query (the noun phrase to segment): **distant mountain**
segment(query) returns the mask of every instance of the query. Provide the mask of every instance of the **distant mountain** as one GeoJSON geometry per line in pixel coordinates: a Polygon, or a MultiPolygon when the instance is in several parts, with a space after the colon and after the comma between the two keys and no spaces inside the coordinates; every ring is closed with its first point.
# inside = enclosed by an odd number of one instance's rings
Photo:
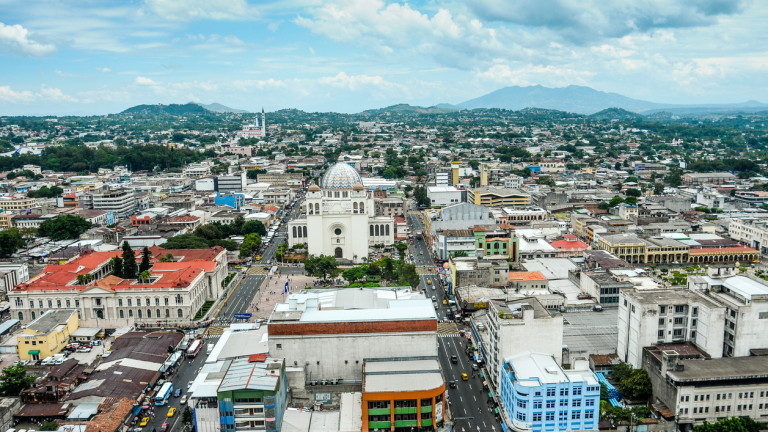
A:
{"type": "Polygon", "coordinates": [[[701,114],[713,112],[753,112],[768,109],[768,104],[755,101],[733,104],[706,104],[696,105],[664,104],[630,98],[619,94],[599,91],[589,87],[572,85],[567,87],[557,88],[550,88],[537,85],[527,87],[513,86],[500,89],[477,98],[466,101],[456,106],[462,109],[489,108],[499,108],[511,110],[519,110],[529,107],[543,108],[583,114],[590,114],[597,113],[610,108],[619,108],[623,110],[644,114],[665,111],[675,115],[686,114],[701,114]]]}
{"type": "Polygon", "coordinates": [[[605,120],[609,121],[611,120],[634,121],[640,121],[644,119],[644,116],[621,108],[609,108],[600,111],[596,113],[590,115],[589,117],[599,120],[605,120]]]}
{"type": "Polygon", "coordinates": [[[390,106],[384,108],[367,110],[362,112],[361,114],[375,115],[390,112],[390,113],[421,114],[438,114],[456,111],[458,109],[454,107],[444,107],[438,106],[426,107],[414,106],[407,104],[398,104],[390,106]]]}
{"type": "Polygon", "coordinates": [[[227,106],[217,103],[206,104],[198,103],[194,103],[212,112],[221,113],[248,113],[249,111],[239,109],[231,108],[227,106]]]}
{"type": "Polygon", "coordinates": [[[180,115],[187,115],[194,114],[198,115],[203,114],[210,113],[210,111],[199,105],[194,103],[189,103],[185,104],[171,104],[167,105],[159,104],[149,105],[145,104],[134,106],[123,111],[119,114],[127,114],[132,115],[136,114],[149,115],[171,115],[175,116],[180,115]]]}

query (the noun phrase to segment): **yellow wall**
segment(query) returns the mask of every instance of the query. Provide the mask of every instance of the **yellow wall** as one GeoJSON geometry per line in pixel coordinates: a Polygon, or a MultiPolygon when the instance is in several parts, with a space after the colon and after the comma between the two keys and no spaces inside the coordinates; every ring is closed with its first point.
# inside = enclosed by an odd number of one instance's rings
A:
{"type": "Polygon", "coordinates": [[[34,358],[28,352],[36,349],[40,351],[37,358],[41,360],[61,352],[69,342],[70,336],[79,326],[79,321],[77,313],[73,311],[66,323],[59,323],[67,325],[58,331],[54,330],[45,334],[38,333],[33,330],[28,328],[23,331],[23,334],[18,337],[17,344],[17,351],[21,360],[31,360],[34,358]]]}

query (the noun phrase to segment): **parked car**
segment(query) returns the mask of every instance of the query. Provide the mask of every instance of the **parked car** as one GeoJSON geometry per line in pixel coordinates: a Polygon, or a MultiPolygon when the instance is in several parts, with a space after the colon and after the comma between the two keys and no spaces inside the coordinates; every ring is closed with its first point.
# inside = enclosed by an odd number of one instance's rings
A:
{"type": "Polygon", "coordinates": [[[111,355],[111,351],[108,351],[104,353],[100,356],[103,358],[106,358],[110,356],[111,355]]]}
{"type": "Polygon", "coordinates": [[[83,348],[78,348],[77,351],[79,353],[86,353],[91,351],[93,349],[89,347],[81,347],[83,348]]]}
{"type": "Polygon", "coordinates": [[[97,346],[101,345],[101,341],[97,340],[94,340],[89,344],[93,346],[97,346]]]}

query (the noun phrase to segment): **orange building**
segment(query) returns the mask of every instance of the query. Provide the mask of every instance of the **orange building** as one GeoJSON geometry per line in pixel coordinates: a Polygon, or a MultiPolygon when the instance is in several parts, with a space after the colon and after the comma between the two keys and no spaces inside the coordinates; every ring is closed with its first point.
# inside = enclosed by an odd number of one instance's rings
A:
{"type": "Polygon", "coordinates": [[[410,432],[417,428],[437,429],[445,420],[446,407],[445,394],[445,383],[437,357],[366,359],[363,366],[362,407],[363,432],[375,431],[410,432]]]}

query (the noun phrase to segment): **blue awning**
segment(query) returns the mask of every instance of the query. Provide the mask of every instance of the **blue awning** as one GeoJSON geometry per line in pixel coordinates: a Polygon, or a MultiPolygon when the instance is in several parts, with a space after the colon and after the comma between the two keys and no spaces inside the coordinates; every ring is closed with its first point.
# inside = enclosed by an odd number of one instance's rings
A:
{"type": "Polygon", "coordinates": [[[132,411],[132,412],[134,415],[138,415],[139,414],[141,410],[141,406],[136,406],[132,411]]]}
{"type": "Polygon", "coordinates": [[[477,356],[475,355],[473,355],[473,359],[476,363],[477,361],[477,356]]]}

